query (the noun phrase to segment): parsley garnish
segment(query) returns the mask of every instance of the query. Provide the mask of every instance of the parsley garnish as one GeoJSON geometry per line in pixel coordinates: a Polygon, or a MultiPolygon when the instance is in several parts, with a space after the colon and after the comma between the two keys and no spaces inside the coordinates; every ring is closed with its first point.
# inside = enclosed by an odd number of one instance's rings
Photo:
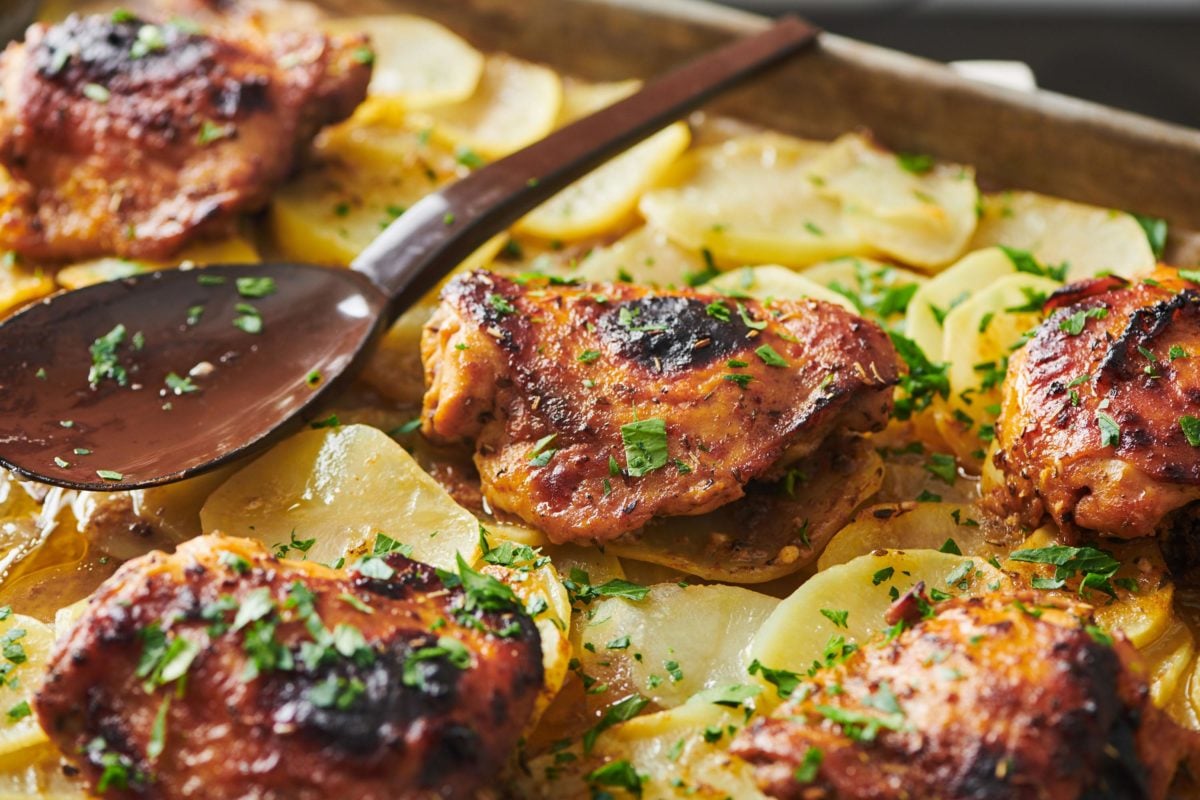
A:
{"type": "Polygon", "coordinates": [[[756,355],[768,366],[777,367],[788,367],[789,363],[776,351],[769,344],[763,344],[755,350],[756,355]]]}
{"type": "Polygon", "coordinates": [[[756,658],[748,667],[748,673],[752,675],[761,674],[762,678],[776,687],[776,691],[780,698],[786,699],[791,696],[801,682],[801,675],[787,670],[769,668],[762,665],[756,658]]]}
{"type": "Polygon", "coordinates": [[[548,446],[557,438],[557,433],[552,433],[538,440],[530,452],[528,461],[531,466],[538,467],[543,467],[547,465],[552,457],[556,454],[557,449],[548,446]]]}
{"type": "Polygon", "coordinates": [[[600,351],[592,349],[586,349],[577,356],[577,361],[584,363],[591,363],[599,359],[602,355],[600,351]]]}
{"type": "Polygon", "coordinates": [[[1108,314],[1108,309],[1103,307],[1096,307],[1077,311],[1059,320],[1059,330],[1064,332],[1071,336],[1075,336],[1081,334],[1085,327],[1088,319],[1105,319],[1108,314]]]}
{"type": "Polygon", "coordinates": [[[934,164],[934,160],[931,156],[922,154],[901,153],[896,156],[898,164],[906,171],[918,175],[927,173],[932,170],[934,164]]]}
{"type": "Polygon", "coordinates": [[[485,297],[490,306],[502,316],[517,312],[515,306],[500,294],[490,293],[485,297]]]}
{"type": "Polygon", "coordinates": [[[632,477],[641,477],[668,464],[668,450],[665,420],[661,418],[653,418],[625,424],[620,429],[626,457],[626,473],[632,477]]]}
{"type": "Polygon", "coordinates": [[[1075,547],[1056,545],[1048,547],[1013,551],[1008,558],[1018,562],[1047,564],[1055,566],[1054,578],[1050,579],[1036,577],[1031,581],[1035,589],[1060,589],[1066,581],[1078,574],[1083,574],[1083,579],[1080,585],[1080,593],[1089,588],[1095,588],[1112,596],[1116,595],[1110,581],[1120,567],[1120,563],[1108,553],[1091,547],[1075,547]]]}
{"type": "Polygon", "coordinates": [[[88,377],[89,383],[94,389],[103,379],[111,379],[121,386],[125,386],[127,382],[127,371],[120,363],[117,353],[117,348],[125,341],[126,329],[123,324],[118,324],[106,334],[96,339],[89,348],[92,358],[92,363],[88,377]]]}
{"type": "MultiPolygon", "coordinates": [[[[586,779],[590,785],[595,786],[616,787],[625,790],[637,798],[642,798],[642,779],[628,760],[622,759],[607,763],[587,774],[586,779]]],[[[611,796],[606,792],[594,792],[592,797],[611,796]]]]}
{"type": "Polygon", "coordinates": [[[270,277],[240,277],[236,279],[236,291],[243,297],[254,299],[262,298],[273,294],[278,290],[274,279],[270,277]]]}
{"type": "Polygon", "coordinates": [[[1100,429],[1101,435],[1101,445],[1105,447],[1111,446],[1115,447],[1119,445],[1121,431],[1120,426],[1113,417],[1103,412],[1097,412],[1097,423],[1100,429]]]}
{"type": "Polygon", "coordinates": [[[1069,264],[1064,263],[1057,266],[1049,266],[1040,264],[1034,256],[1027,251],[1000,245],[1000,248],[1010,260],[1018,272],[1049,278],[1059,281],[1065,280],[1069,264]]]}
{"type": "Polygon", "coordinates": [[[794,778],[797,782],[802,784],[814,782],[818,776],[820,767],[823,760],[823,753],[818,747],[810,746],[805,752],[803,759],[801,763],[794,772],[794,778]]]}
{"type": "Polygon", "coordinates": [[[584,753],[589,753],[594,745],[599,734],[616,724],[627,721],[638,715],[649,702],[649,700],[637,694],[632,694],[623,698],[608,708],[595,726],[584,733],[582,738],[584,753]]]}
{"type": "Polygon", "coordinates": [[[849,611],[845,610],[835,610],[821,608],[820,613],[832,622],[836,627],[847,628],[847,624],[849,611]]]}
{"type": "Polygon", "coordinates": [[[952,455],[935,453],[930,455],[930,461],[923,466],[925,471],[937,477],[948,485],[953,485],[957,477],[957,464],[955,459],[952,455]]]}
{"type": "Polygon", "coordinates": [[[1179,424],[1189,445],[1193,447],[1200,447],[1200,419],[1194,416],[1188,415],[1184,415],[1179,418],[1179,424]]]}
{"type": "Polygon", "coordinates": [[[189,377],[182,377],[172,371],[165,377],[165,383],[167,387],[173,394],[178,395],[199,391],[199,387],[196,386],[189,377]]]}
{"type": "Polygon", "coordinates": [[[1155,258],[1161,258],[1165,249],[1168,233],[1168,226],[1166,220],[1137,214],[1130,214],[1138,223],[1145,233],[1155,258]]]}
{"type": "Polygon", "coordinates": [[[898,353],[908,367],[907,373],[901,375],[899,384],[900,396],[896,398],[894,409],[895,416],[900,420],[908,420],[913,412],[923,410],[929,406],[937,396],[944,398],[948,397],[950,392],[947,370],[948,364],[934,364],[928,360],[922,349],[912,340],[896,332],[889,332],[889,336],[898,353]]]}
{"type": "Polygon", "coordinates": [[[708,315],[722,322],[729,322],[731,319],[731,313],[729,308],[720,300],[714,300],[706,306],[705,310],[708,315]]]}

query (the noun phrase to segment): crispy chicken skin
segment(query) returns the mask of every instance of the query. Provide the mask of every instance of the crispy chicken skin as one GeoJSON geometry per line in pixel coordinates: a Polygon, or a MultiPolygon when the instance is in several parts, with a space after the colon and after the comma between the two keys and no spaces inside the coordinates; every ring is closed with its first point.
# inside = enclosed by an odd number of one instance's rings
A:
{"type": "Polygon", "coordinates": [[[74,759],[93,788],[108,779],[106,797],[189,798],[399,798],[472,797],[506,759],[530,715],[543,678],[539,637],[531,620],[521,612],[465,608],[471,593],[445,587],[433,569],[393,553],[384,558],[395,574],[388,578],[345,572],[310,563],[276,560],[257,542],[208,535],[183,544],[173,556],[156,552],[127,563],[95,593],[83,617],[58,644],[35,706],[41,724],[62,751],[74,759]],[[180,639],[190,642],[194,657],[180,675],[172,673],[180,639]],[[166,703],[160,755],[154,758],[155,720],[166,703]],[[121,764],[125,780],[113,781],[110,764],[121,764]]]}
{"type": "Polygon", "coordinates": [[[262,33],[248,27],[203,34],[172,24],[154,24],[118,15],[93,15],[30,28],[24,43],[10,45],[0,58],[0,165],[12,176],[6,188],[0,184],[0,248],[14,250],[32,260],[63,260],[115,254],[128,257],[167,258],[196,235],[225,232],[236,214],[261,208],[273,187],[288,174],[298,153],[322,126],[346,118],[364,98],[371,68],[354,57],[366,40],[360,37],[332,37],[313,32],[262,33]]]}
{"type": "MultiPolygon", "coordinates": [[[[1180,762],[1195,749],[1195,735],[1180,728],[1151,703],[1145,670],[1132,646],[1119,635],[1110,640],[1090,626],[1090,607],[1081,604],[1051,607],[1039,605],[1036,595],[1027,593],[949,600],[933,606],[933,617],[908,614],[909,626],[891,641],[865,644],[841,663],[819,671],[771,716],[755,721],[736,738],[732,752],[756,766],[756,776],[763,790],[775,798],[973,800],[1071,800],[1075,798],[1163,798],[1180,762]],[[821,755],[819,766],[798,780],[796,773],[813,747],[821,755]]],[[[911,607],[916,597],[910,592],[894,605],[911,607]]]]}
{"type": "Polygon", "coordinates": [[[994,462],[1004,480],[989,480],[984,492],[990,509],[1029,529],[1038,526],[1047,514],[1069,535],[1089,531],[1116,537],[1150,537],[1168,514],[1200,498],[1200,449],[1190,444],[1180,419],[1200,416],[1200,285],[1180,279],[1175,270],[1159,269],[1150,280],[1128,283],[1113,276],[1069,285],[1050,299],[1052,313],[1025,347],[1012,356],[1006,380],[994,462]]]}
{"type": "Polygon", "coordinates": [[[654,517],[702,514],[742,497],[749,480],[778,478],[786,464],[812,452],[835,430],[865,431],[881,428],[888,416],[898,363],[888,339],[877,326],[828,303],[736,301],[694,291],[655,292],[628,284],[567,286],[515,282],[495,274],[477,272],[458,277],[443,290],[442,303],[421,338],[426,378],[422,431],[435,442],[475,441],[477,465],[489,503],[545,531],[552,541],[605,541],[638,529],[654,517]],[[623,440],[622,427],[638,421],[645,427],[633,442],[623,440]]]}

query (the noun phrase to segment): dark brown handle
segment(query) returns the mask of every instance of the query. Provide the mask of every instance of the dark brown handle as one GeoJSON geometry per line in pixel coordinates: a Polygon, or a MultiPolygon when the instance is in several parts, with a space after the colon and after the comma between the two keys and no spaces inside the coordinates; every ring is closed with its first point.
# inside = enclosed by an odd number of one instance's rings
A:
{"type": "Polygon", "coordinates": [[[557,131],[537,143],[493,163],[417,203],[395,221],[353,261],[352,268],[367,275],[390,295],[389,322],[417,301],[483,243],[583,175],[701,105],[712,96],[813,43],[820,31],[795,17],[787,17],[761,33],[737,40],[657,79],[635,94],[557,131]]]}

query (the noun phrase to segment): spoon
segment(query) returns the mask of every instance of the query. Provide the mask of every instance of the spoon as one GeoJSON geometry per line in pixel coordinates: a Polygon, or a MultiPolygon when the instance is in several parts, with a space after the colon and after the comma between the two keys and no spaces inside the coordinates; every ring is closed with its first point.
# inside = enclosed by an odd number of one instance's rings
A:
{"type": "Polygon", "coordinates": [[[259,451],[302,426],[323,402],[345,386],[387,327],[483,243],[579,177],[702,104],[713,95],[816,41],[818,30],[795,18],[785,18],[766,31],[735,41],[651,82],[641,91],[423,198],[395,221],[344,270],[292,263],[211,266],[193,270],[164,270],[54,295],[0,323],[0,464],[28,478],[63,487],[101,491],[133,489],[182,480],[259,451]]]}

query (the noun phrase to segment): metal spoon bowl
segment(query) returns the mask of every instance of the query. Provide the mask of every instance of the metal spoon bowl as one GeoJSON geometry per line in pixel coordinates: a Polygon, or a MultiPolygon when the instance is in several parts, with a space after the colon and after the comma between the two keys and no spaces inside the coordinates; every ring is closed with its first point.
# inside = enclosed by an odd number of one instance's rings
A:
{"type": "Polygon", "coordinates": [[[345,271],[290,263],[210,266],[199,270],[165,270],[55,295],[0,323],[0,464],[36,481],[88,490],[132,489],[184,479],[258,451],[301,426],[320,402],[348,382],[385,328],[479,246],[580,176],[695,108],[716,93],[816,41],[817,29],[790,17],[759,34],[738,40],[654,81],[638,93],[569,126],[421,200],[394,222],[345,271]]]}

